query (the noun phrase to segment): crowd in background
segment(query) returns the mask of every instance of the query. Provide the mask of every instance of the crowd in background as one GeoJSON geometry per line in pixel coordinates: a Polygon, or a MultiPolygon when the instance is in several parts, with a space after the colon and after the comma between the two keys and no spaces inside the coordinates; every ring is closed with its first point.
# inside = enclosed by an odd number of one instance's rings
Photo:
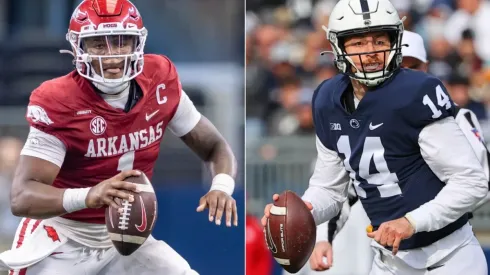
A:
{"type": "MultiPolygon", "coordinates": [[[[319,82],[338,74],[331,54],[320,55],[321,52],[331,50],[322,25],[328,26],[329,14],[338,0],[248,0],[247,5],[246,21],[247,119],[247,137],[274,136],[309,135],[314,134],[310,104],[312,95],[319,82]]],[[[444,82],[456,104],[471,110],[476,114],[484,129],[484,137],[490,138],[490,128],[488,120],[490,103],[490,34],[487,29],[490,16],[490,0],[391,0],[397,9],[401,17],[406,17],[404,24],[406,29],[416,32],[423,37],[428,54],[428,71],[444,82]]]]}
{"type": "MultiPolygon", "coordinates": [[[[25,106],[32,90],[45,80],[63,75],[74,69],[71,55],[58,53],[60,49],[71,49],[65,38],[69,21],[74,10],[81,0],[0,0],[0,105],[25,106]]],[[[198,1],[194,0],[162,1],[132,0],[138,8],[149,34],[145,47],[145,52],[169,55],[173,62],[187,62],[191,63],[218,62],[243,64],[244,39],[243,28],[244,0],[214,0],[198,1]]]]}
{"type": "MultiPolygon", "coordinates": [[[[0,252],[10,249],[12,245],[12,235],[16,230],[21,219],[21,218],[13,216],[10,209],[10,188],[13,177],[23,143],[20,139],[13,137],[0,137],[0,191],[1,189],[0,195],[0,252]]],[[[1,275],[6,275],[8,272],[0,272],[1,275]]]]}

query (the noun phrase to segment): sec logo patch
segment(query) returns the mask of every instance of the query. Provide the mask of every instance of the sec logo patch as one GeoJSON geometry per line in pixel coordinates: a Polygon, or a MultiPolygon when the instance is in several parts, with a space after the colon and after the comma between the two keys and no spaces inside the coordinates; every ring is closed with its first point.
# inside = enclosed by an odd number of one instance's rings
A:
{"type": "Polygon", "coordinates": [[[105,131],[107,127],[107,123],[106,123],[105,119],[100,116],[97,116],[93,118],[90,123],[90,128],[91,132],[95,135],[102,135],[105,131]]]}

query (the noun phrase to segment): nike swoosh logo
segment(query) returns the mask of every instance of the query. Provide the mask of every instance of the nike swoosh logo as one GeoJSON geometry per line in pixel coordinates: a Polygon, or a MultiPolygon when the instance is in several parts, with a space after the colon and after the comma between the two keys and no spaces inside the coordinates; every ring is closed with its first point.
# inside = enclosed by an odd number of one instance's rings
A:
{"type": "Polygon", "coordinates": [[[374,130],[382,126],[384,123],[376,124],[378,125],[374,125],[373,126],[372,121],[369,126],[370,131],[371,130],[374,130]]]}
{"type": "Polygon", "coordinates": [[[156,110],[156,111],[150,114],[147,113],[146,116],[146,120],[148,121],[155,115],[160,111],[158,110],[156,110]]]}
{"type": "Polygon", "coordinates": [[[266,242],[269,248],[272,253],[277,253],[277,248],[273,240],[270,230],[269,220],[267,220],[267,230],[268,234],[266,234],[268,237],[268,242],[266,238],[266,242]]]}
{"type": "Polygon", "coordinates": [[[146,230],[147,226],[147,222],[146,211],[145,206],[143,200],[140,195],[140,201],[142,212],[142,221],[141,225],[135,225],[136,229],[141,232],[144,232],[146,230]]]}

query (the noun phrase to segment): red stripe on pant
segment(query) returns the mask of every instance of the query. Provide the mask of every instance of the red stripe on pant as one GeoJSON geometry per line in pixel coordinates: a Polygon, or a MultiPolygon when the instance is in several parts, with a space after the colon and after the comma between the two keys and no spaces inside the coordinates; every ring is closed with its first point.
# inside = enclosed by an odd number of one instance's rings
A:
{"type": "Polygon", "coordinates": [[[19,234],[19,238],[18,239],[16,248],[19,248],[23,243],[26,231],[27,231],[28,224],[29,224],[31,220],[30,218],[26,218],[23,223],[21,230],[19,234]]]}
{"type": "MultiPolygon", "coordinates": [[[[17,248],[21,247],[23,243],[26,236],[27,227],[31,221],[31,219],[30,218],[26,218],[23,223],[22,226],[21,230],[19,234],[19,238],[18,239],[16,248],[17,248]]],[[[32,229],[30,233],[32,234],[34,231],[39,225],[41,221],[42,220],[37,220],[33,225],[32,229]]],[[[20,269],[18,275],[26,275],[27,269],[28,268],[20,269]]],[[[11,270],[10,270],[9,275],[13,275],[15,271],[11,270]]]]}

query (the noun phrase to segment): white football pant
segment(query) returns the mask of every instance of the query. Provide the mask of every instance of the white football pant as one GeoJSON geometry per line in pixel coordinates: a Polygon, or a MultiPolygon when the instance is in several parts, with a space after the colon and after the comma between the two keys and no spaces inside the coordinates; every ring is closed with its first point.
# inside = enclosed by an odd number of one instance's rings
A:
{"type": "Polygon", "coordinates": [[[66,274],[75,275],[153,275],[157,274],[188,275],[198,275],[180,255],[164,242],[155,240],[151,235],[140,248],[129,256],[121,256],[114,247],[102,249],[89,248],[67,238],[58,231],[50,236],[42,222],[30,218],[26,224],[24,218],[20,224],[11,250],[4,252],[0,254],[0,270],[10,267],[16,271],[10,271],[9,275],[62,275],[66,274]]]}
{"type": "Polygon", "coordinates": [[[488,275],[487,264],[483,251],[477,239],[473,236],[470,242],[462,246],[455,250],[443,259],[430,267],[423,269],[416,269],[408,265],[398,257],[393,257],[390,255],[383,254],[376,248],[372,248],[376,252],[370,275],[446,275],[451,274],[472,275],[488,275]]]}

